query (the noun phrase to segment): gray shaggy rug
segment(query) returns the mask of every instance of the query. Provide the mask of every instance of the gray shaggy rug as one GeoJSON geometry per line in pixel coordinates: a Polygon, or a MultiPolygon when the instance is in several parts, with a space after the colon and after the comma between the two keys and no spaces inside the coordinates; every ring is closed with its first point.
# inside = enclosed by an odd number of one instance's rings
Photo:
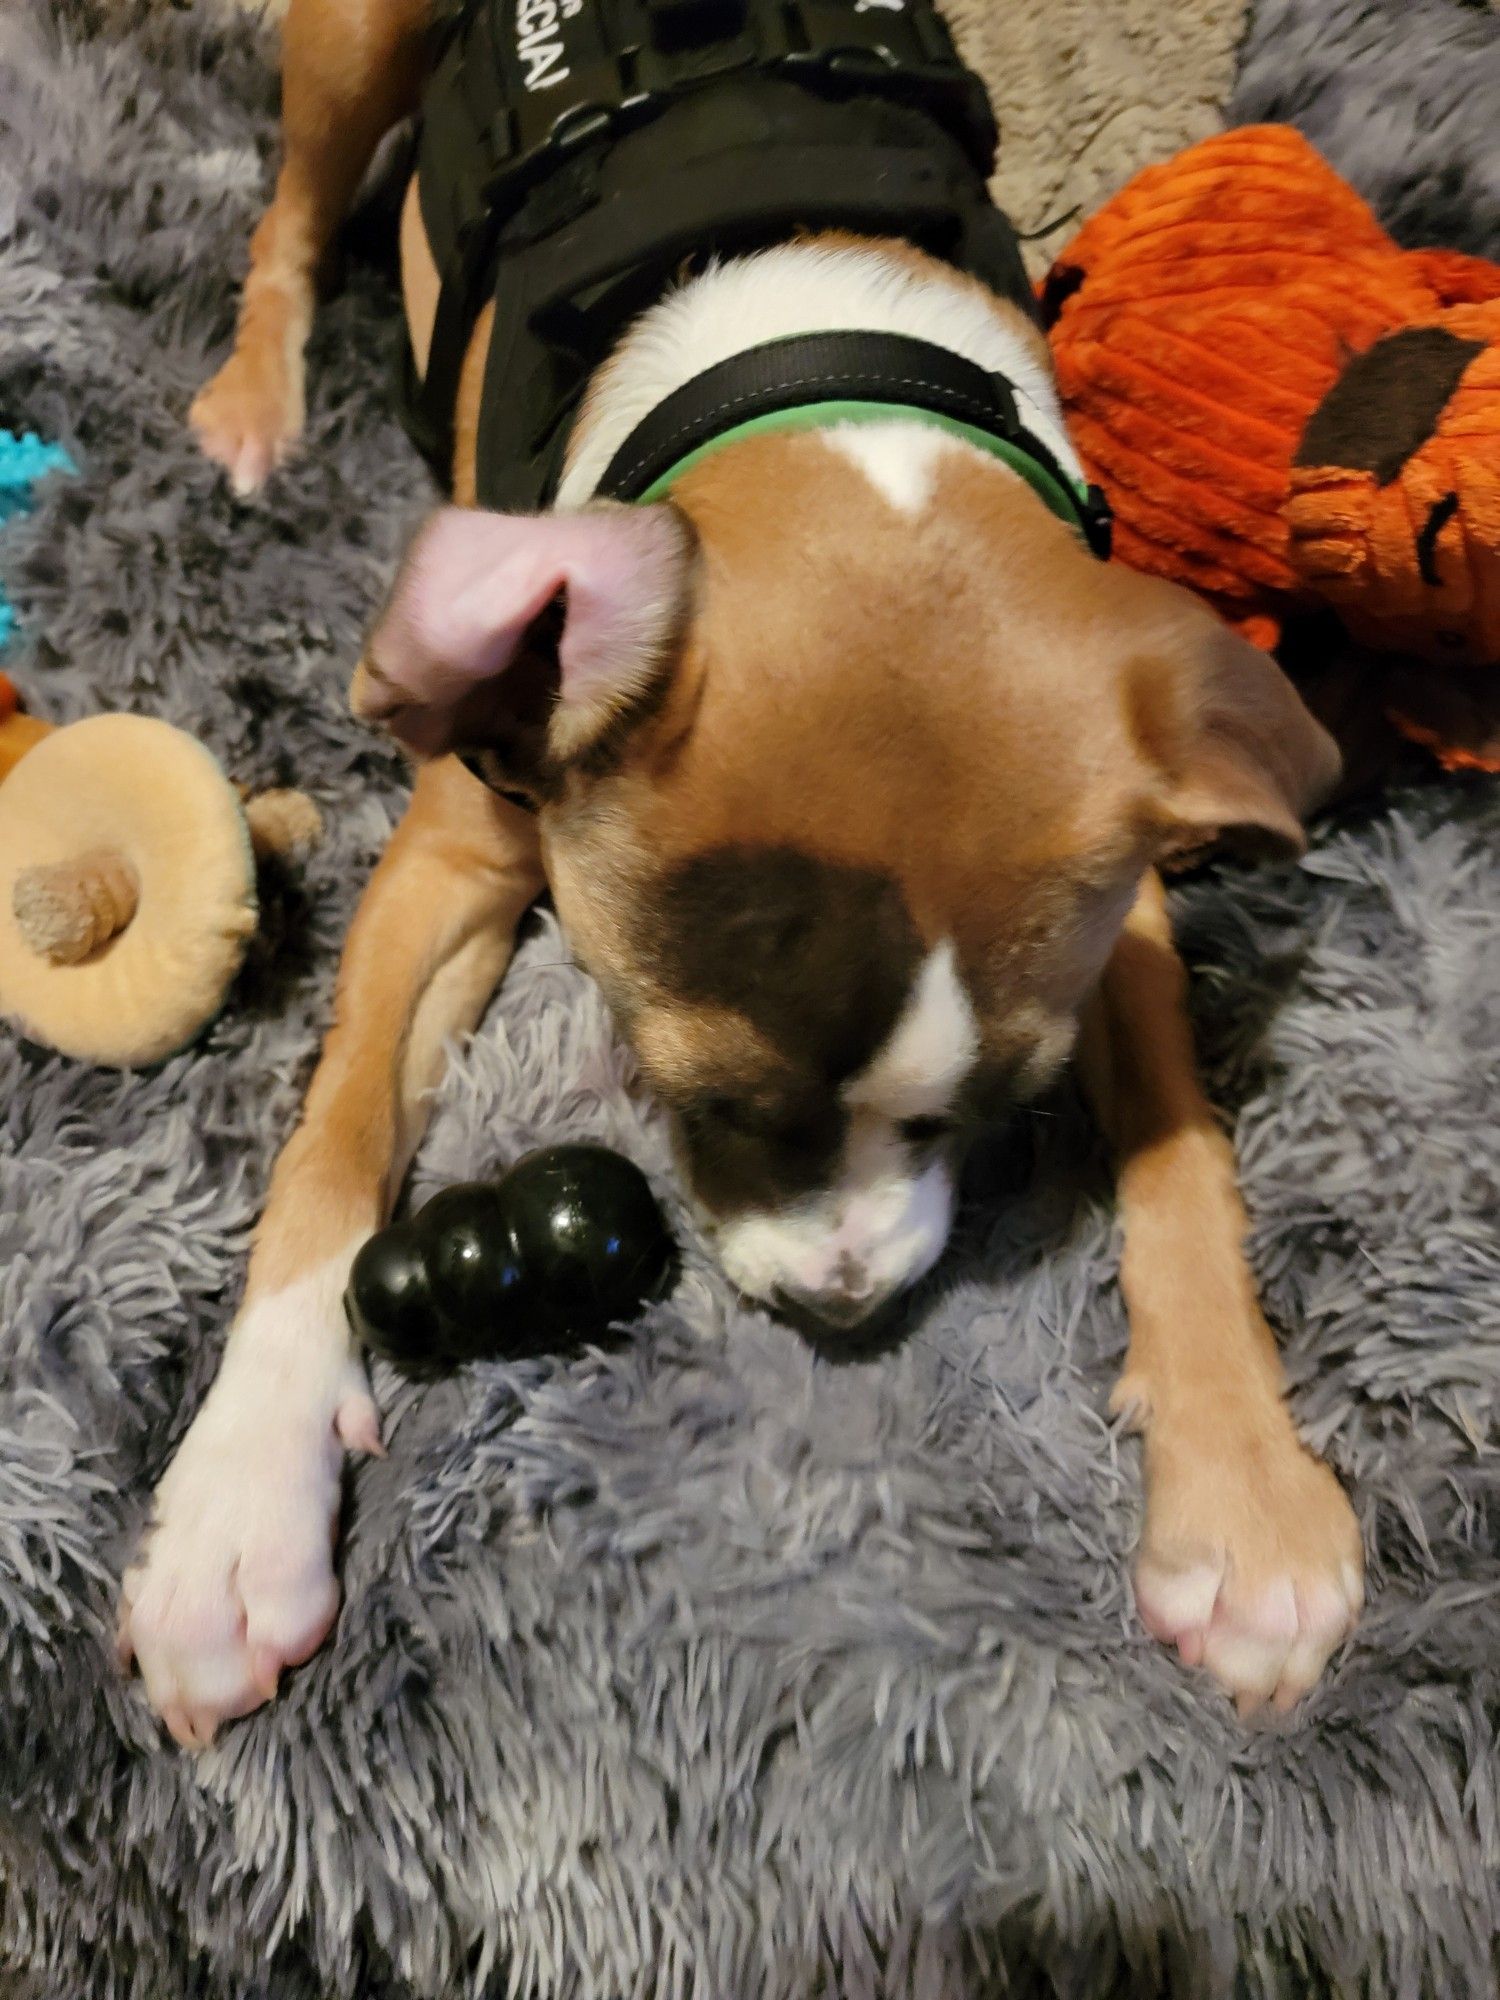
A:
{"type": "Polygon", "coordinates": [[[1373,205],[1397,241],[1414,248],[1438,242],[1482,256],[1500,256],[1500,4],[1500,0],[1258,0],[1250,14],[1229,114],[1234,123],[1294,122],[1373,205]]]}
{"type": "MultiPolygon", "coordinates": [[[[1302,869],[1210,872],[1177,896],[1211,1087],[1236,1125],[1259,1281],[1286,1340],[1298,1417],[1352,1489],[1370,1553],[1369,1615],[1324,1687],[1288,1721],[1249,1728],[1137,1629],[1125,1571],[1137,1524],[1137,1457],[1102,1414],[1124,1339],[1107,1171],[1076,1103],[1063,1094],[976,1163],[964,1236],[918,1301],[906,1346],[875,1364],[835,1370],[729,1294],[691,1244],[682,1285],[622,1348],[566,1362],[485,1367],[421,1392],[379,1378],[391,1456],[354,1474],[338,1633],[277,1701],[195,1759],[167,1745],[109,1655],[117,1574],[152,1487],[212,1375],[272,1153],[289,1130],[326,1015],[338,937],[401,797],[397,765],[345,717],[342,692],[360,631],[426,484],[387,412],[395,317],[387,276],[353,252],[314,342],[309,449],[260,506],[237,507],[193,453],[182,424],[188,397],[227,338],[248,228],[268,186],[274,88],[251,28],[199,13],[24,0],[0,16],[0,421],[65,443],[79,469],[0,536],[0,563],[24,630],[5,662],[40,709],[64,717],[125,705],[188,724],[242,777],[308,785],[331,830],[303,879],[268,883],[268,934],[203,1043],[150,1075],[95,1073],[0,1034],[0,1979],[6,2000],[406,2000],[486,1993],[568,2000],[948,2000],[948,1996],[1444,1996],[1492,1993],[1500,1908],[1500,1267],[1500,982],[1495,787],[1416,783],[1322,830],[1302,869]]],[[[665,1150],[589,989],[542,918],[481,1032],[457,1056],[418,1175],[424,1186],[489,1169],[543,1139],[590,1134],[630,1150],[668,1188],[665,1150]]]]}

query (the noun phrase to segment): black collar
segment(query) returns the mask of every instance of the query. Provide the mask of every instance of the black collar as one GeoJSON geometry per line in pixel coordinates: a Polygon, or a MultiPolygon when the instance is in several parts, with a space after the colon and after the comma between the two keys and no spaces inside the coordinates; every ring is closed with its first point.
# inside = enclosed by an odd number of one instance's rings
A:
{"type": "Polygon", "coordinates": [[[1076,529],[1096,556],[1109,557],[1112,521],[1102,490],[1077,479],[1022,419],[1012,383],[933,343],[903,335],[842,331],[789,336],[744,351],[694,377],[675,391],[638,423],[617,449],[594,490],[597,497],[637,502],[659,499],[691,464],[741,437],[772,430],[902,418],[936,424],[998,457],[1026,480],[1055,514],[1076,529]]]}

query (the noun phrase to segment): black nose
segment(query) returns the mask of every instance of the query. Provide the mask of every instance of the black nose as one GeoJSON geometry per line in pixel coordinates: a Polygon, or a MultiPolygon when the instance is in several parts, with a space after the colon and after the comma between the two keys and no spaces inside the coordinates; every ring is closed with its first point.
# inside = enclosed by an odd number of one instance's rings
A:
{"type": "Polygon", "coordinates": [[[806,1307],[827,1326],[843,1331],[853,1329],[872,1315],[871,1301],[825,1297],[820,1299],[805,1301],[806,1307]]]}
{"type": "Polygon", "coordinates": [[[774,1303],[779,1314],[818,1349],[836,1347],[846,1352],[855,1352],[880,1339],[889,1326],[894,1303],[893,1299],[847,1299],[834,1294],[804,1294],[785,1287],[778,1289],[774,1303]]]}

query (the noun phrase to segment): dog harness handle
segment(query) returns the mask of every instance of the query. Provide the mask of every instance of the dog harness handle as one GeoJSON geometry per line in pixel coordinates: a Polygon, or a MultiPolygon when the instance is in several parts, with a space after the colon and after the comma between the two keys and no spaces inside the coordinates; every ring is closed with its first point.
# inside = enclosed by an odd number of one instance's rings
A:
{"type": "Polygon", "coordinates": [[[478,425],[478,497],[485,506],[526,510],[550,503],[583,388],[632,320],[694,265],[827,229],[901,238],[971,273],[1035,318],[1037,309],[1013,229],[988,198],[997,132],[983,84],[961,61],[932,0],[457,0],[442,13],[418,148],[418,199],[442,285],[424,377],[407,354],[403,402],[410,430],[444,482],[451,474],[452,418],[459,374],[478,313],[492,300],[495,316],[478,425]]]}

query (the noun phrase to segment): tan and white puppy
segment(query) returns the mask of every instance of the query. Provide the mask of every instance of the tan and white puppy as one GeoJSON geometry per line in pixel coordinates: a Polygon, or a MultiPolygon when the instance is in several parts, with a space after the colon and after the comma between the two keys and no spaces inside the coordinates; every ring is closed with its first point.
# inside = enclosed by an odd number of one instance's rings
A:
{"type": "MultiPolygon", "coordinates": [[[[337,1611],[332,1541],[344,1449],[378,1450],[378,1419],[340,1307],[351,1257],[397,1196],[446,1037],[474,1022],[503,970],[519,918],[544,885],[677,1129],[685,1176],[734,1284],[855,1339],[943,1250],[964,1133],[1051,1080],[1079,1038],[1085,1078],[1118,1150],[1130,1345],[1115,1401],[1145,1432],[1146,1517],[1135,1580],[1143,1620],[1242,1700],[1289,1702],[1313,1684],[1361,1603],[1360,1535],[1336,1481],[1299,1443],[1241,1247],[1245,1226],[1228,1145],[1200,1091],[1156,862],[1221,838],[1295,854],[1302,815],[1332,784],[1337,754],[1275,667],[1181,591],[1094,560],[1016,474],[961,439],[903,421],[744,439],[703,460],[656,506],[593,505],[593,481],[645,408],[715,361],[776,334],[851,326],[917,334],[1009,375],[1066,451],[1043,340],[975,283],[899,244],[828,239],[791,245],[697,277],[639,321],[591,387],[555,514],[531,519],[444,508],[416,537],[354,681],[355,708],[395,729],[420,760],[412,804],[361,902],[340,973],[336,1013],[300,1126],[279,1161],[222,1372],[158,1490],[154,1528],[126,1583],[120,1642],[177,1739],[202,1745],[321,1643],[337,1611]],[[493,776],[536,808],[507,803],[445,752],[480,745],[493,776]]],[[[286,166],[254,246],[236,352],[194,408],[200,437],[241,486],[257,482],[296,437],[314,268],[378,138],[412,103],[423,15],[415,0],[293,0],[286,31],[286,166]]],[[[402,227],[407,309],[419,358],[430,337],[437,283],[412,199],[402,227]]],[[[488,316],[478,324],[458,397],[455,493],[469,502],[488,316]]]]}

